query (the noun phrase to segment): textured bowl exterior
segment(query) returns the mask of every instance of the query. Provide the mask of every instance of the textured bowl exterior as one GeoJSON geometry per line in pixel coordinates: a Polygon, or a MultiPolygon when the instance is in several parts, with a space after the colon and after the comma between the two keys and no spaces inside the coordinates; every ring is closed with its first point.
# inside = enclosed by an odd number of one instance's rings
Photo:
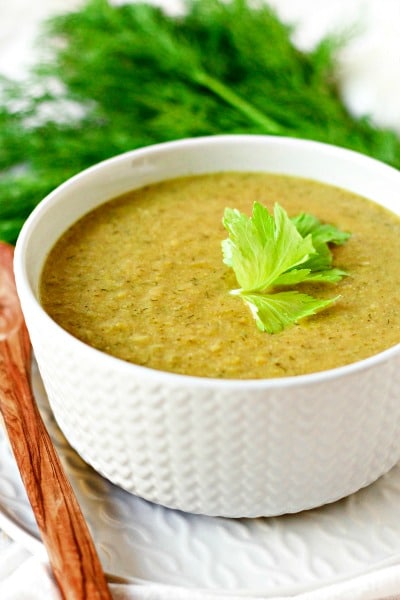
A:
{"type": "Polygon", "coordinates": [[[189,512],[236,517],[270,516],[312,508],[339,499],[369,484],[393,467],[400,457],[400,346],[346,367],[312,375],[263,381],[226,381],[174,375],[132,365],[92,349],[66,333],[45,314],[36,298],[42,262],[51,246],[65,228],[96,204],[128,189],[165,178],[191,173],[224,170],[267,170],[292,173],[317,178],[363,193],[366,175],[376,184],[371,197],[378,200],[384,190],[391,209],[400,188],[400,173],[357,154],[311,142],[254,136],[224,136],[215,138],[184,141],[133,152],[105,162],[68,182],[47,198],[26,223],[16,247],[15,266],[17,286],[39,368],[58,424],[71,444],[92,467],[117,485],[148,500],[189,512]]]}

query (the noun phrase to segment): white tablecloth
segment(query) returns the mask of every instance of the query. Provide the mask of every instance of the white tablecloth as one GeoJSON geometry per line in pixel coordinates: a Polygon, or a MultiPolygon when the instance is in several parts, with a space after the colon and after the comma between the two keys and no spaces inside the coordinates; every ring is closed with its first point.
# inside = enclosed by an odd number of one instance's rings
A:
{"type": "MultiPolygon", "coordinates": [[[[357,19],[361,25],[360,32],[339,56],[343,97],[354,114],[370,114],[378,125],[389,126],[400,133],[400,0],[270,0],[270,4],[275,6],[283,19],[297,24],[295,40],[302,48],[309,48],[328,32],[352,23],[357,19]]],[[[18,75],[33,60],[30,48],[39,22],[51,12],[73,8],[78,5],[80,0],[0,0],[0,71],[10,76],[18,75]]],[[[52,600],[60,597],[47,564],[7,536],[5,532],[0,532],[0,600],[52,600]]],[[[400,564],[316,591],[295,596],[296,600],[355,600],[400,599],[400,564]]],[[[114,599],[156,600],[210,600],[223,599],[227,597],[168,587],[129,585],[111,585],[114,599]]],[[[229,595],[230,600],[234,600],[234,596],[229,595]]],[[[164,0],[171,3],[177,0],[164,0]]]]}

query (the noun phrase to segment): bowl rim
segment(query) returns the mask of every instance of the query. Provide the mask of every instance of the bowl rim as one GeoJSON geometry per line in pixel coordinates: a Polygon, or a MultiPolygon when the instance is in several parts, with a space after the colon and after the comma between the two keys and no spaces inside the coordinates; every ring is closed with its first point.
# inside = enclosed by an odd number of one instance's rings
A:
{"type": "Polygon", "coordinates": [[[240,390],[245,389],[254,390],[277,389],[297,386],[303,384],[318,384],[356,374],[377,366],[390,360],[394,357],[400,356],[400,342],[376,354],[345,365],[326,370],[293,376],[285,376],[273,378],[224,378],[204,377],[159,370],[129,362],[101,351],[80,340],[58,325],[45,311],[36,297],[28,280],[26,261],[27,247],[35,229],[36,222],[40,221],[41,215],[48,205],[56,201],[60,193],[76,182],[89,176],[97,171],[134,155],[138,156],[176,146],[195,146],[207,143],[243,142],[250,139],[255,142],[268,140],[292,146],[321,148],[326,152],[340,153],[343,157],[384,169],[388,173],[400,178],[400,172],[386,163],[353,150],[318,141],[280,136],[245,134],[220,134],[220,135],[192,137],[158,143],[120,153],[86,168],[64,181],[42,199],[29,215],[22,227],[16,243],[14,254],[14,271],[18,295],[24,297],[25,301],[35,313],[37,318],[45,319],[48,326],[83,352],[93,356],[98,361],[106,363],[123,372],[134,372],[138,377],[162,380],[165,384],[228,389],[240,390]]]}

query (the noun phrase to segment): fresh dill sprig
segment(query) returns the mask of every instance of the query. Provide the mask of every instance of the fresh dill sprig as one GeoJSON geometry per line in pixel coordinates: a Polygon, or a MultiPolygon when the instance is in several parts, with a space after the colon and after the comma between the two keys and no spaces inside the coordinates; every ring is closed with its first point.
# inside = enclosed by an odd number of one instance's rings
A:
{"type": "Polygon", "coordinates": [[[14,243],[24,220],[35,205],[49,192],[66,178],[99,161],[130,149],[179,138],[226,133],[248,133],[286,135],[318,140],[354,149],[400,167],[400,139],[391,131],[373,127],[367,119],[357,119],[348,112],[341,99],[335,76],[337,39],[326,38],[311,52],[301,52],[291,43],[292,29],[281,22],[269,5],[242,0],[188,0],[182,15],[170,16],[158,7],[137,3],[112,6],[105,0],[90,0],[77,11],[49,19],[38,41],[41,51],[28,82],[1,81],[0,91],[0,238],[14,243]]]}

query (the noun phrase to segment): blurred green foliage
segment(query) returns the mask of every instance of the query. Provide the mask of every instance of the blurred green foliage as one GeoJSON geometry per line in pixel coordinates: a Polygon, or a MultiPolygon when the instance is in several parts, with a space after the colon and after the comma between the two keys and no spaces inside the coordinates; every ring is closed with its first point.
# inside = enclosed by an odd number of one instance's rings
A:
{"type": "Polygon", "coordinates": [[[273,10],[264,4],[239,0],[194,0],[186,3],[184,14],[172,16],[153,6],[145,4],[128,4],[113,8],[106,0],[90,0],[80,10],[47,21],[37,42],[41,50],[35,67],[23,83],[2,79],[0,107],[0,239],[14,243],[25,219],[36,204],[58,184],[86,167],[121,152],[154,143],[185,137],[231,133],[276,134],[312,139],[347,147],[380,159],[398,168],[400,164],[400,140],[392,131],[375,128],[367,118],[357,120],[346,109],[340,96],[335,75],[335,55],[343,40],[325,38],[311,53],[300,52],[291,41],[292,30],[278,19],[273,10]]]}

